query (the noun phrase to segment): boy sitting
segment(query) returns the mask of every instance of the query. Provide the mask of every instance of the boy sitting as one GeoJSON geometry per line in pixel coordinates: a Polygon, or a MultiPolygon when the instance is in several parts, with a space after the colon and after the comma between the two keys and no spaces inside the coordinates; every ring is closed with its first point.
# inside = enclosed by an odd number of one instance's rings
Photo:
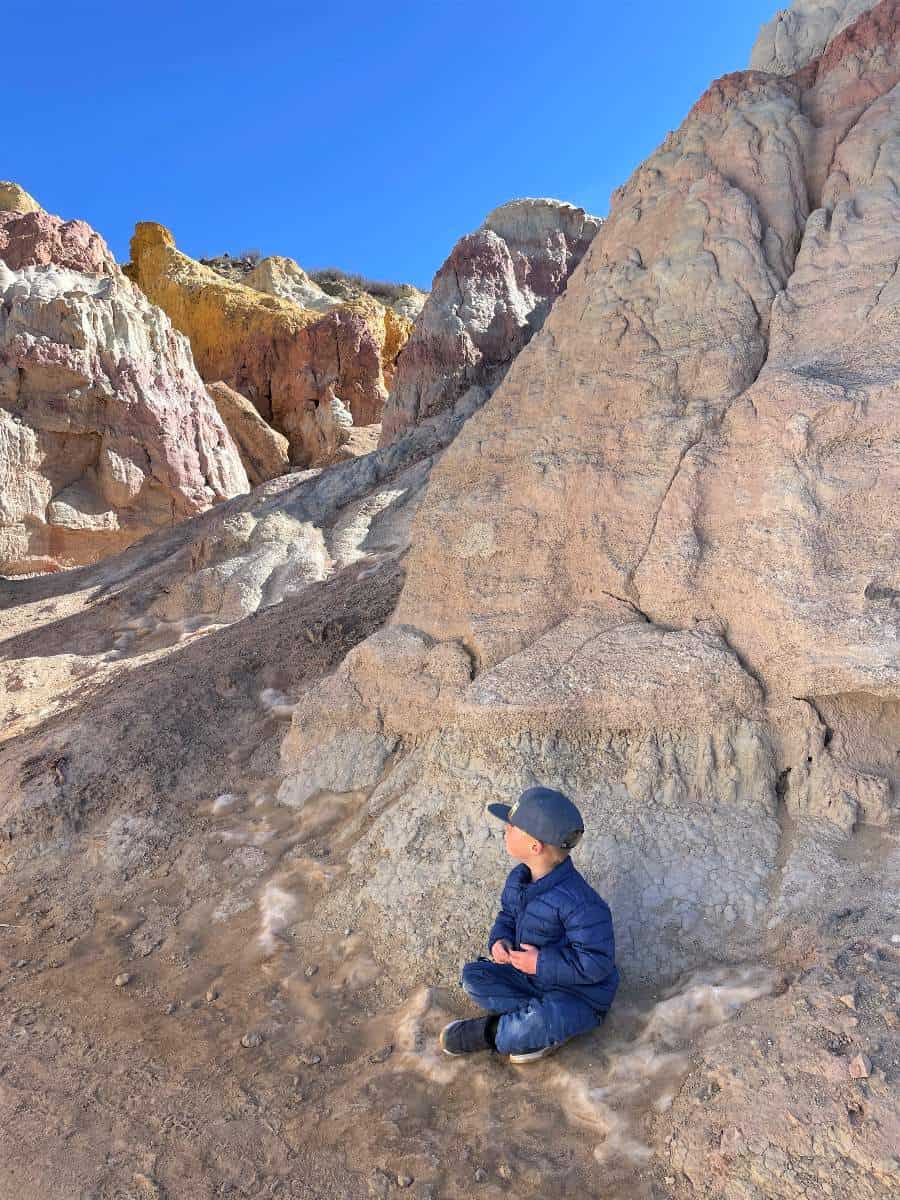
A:
{"type": "Polygon", "coordinates": [[[609,907],[581,876],[568,855],[585,829],[579,810],[563,793],[537,786],[523,792],[514,805],[491,804],[488,811],[505,822],[505,850],[520,863],[510,872],[501,896],[501,907],[487,940],[491,956],[464,965],[461,982],[465,993],[490,1014],[479,1018],[455,1021],[444,1027],[439,1040],[444,1053],[456,1056],[490,1048],[508,1055],[511,1063],[525,1063],[542,1057],[563,1042],[602,1023],[615,995],[619,977],[614,960],[614,935],[609,907]]]}

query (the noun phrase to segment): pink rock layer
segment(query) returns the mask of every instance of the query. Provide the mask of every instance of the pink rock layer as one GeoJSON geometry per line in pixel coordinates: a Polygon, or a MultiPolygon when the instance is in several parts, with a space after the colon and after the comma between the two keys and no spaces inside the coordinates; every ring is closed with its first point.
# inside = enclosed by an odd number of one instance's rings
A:
{"type": "Polygon", "coordinates": [[[79,220],[65,222],[43,211],[21,214],[14,212],[0,211],[0,257],[11,270],[19,270],[29,266],[46,266],[53,265],[92,274],[114,274],[117,269],[116,263],[103,238],[84,222],[79,220]]]}

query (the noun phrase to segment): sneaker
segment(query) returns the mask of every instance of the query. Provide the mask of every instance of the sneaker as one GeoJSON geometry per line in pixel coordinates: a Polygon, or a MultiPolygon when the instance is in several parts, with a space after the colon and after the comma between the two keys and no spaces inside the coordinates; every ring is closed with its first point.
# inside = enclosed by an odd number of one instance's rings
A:
{"type": "Polygon", "coordinates": [[[557,1045],[549,1045],[532,1052],[509,1054],[509,1062],[515,1064],[529,1063],[550,1055],[558,1048],[557,1045]]]}
{"type": "Polygon", "coordinates": [[[486,1029],[489,1017],[453,1021],[445,1026],[440,1035],[440,1047],[446,1055],[456,1056],[491,1049],[491,1045],[486,1036],[486,1029]]]}

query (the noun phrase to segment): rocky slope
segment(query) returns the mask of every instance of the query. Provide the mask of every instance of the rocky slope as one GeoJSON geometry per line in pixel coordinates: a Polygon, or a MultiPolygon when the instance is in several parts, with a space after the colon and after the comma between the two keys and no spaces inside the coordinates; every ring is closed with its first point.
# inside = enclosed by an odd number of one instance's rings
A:
{"type": "Polygon", "coordinates": [[[236,449],[195,371],[187,341],[173,330],[167,318],[124,277],[99,235],[81,221],[64,222],[21,200],[25,194],[8,188],[5,193],[12,208],[0,210],[0,501],[0,571],[10,574],[58,569],[97,560],[153,531],[206,509],[211,503],[248,490],[249,484],[236,449]]]}
{"type": "MultiPolygon", "coordinates": [[[[410,323],[371,298],[365,296],[324,313],[226,279],[178,251],[169,230],[152,223],[140,223],[132,240],[129,274],[143,291],[167,312],[175,326],[187,335],[201,376],[208,382],[222,381],[252,401],[262,417],[290,440],[292,464],[305,467],[315,461],[318,447],[308,430],[316,423],[316,408],[336,395],[352,415],[355,424],[366,425],[379,421],[396,358],[409,333],[410,323]]],[[[271,283],[270,275],[258,280],[271,283]]]]}
{"type": "Polygon", "coordinates": [[[525,199],[511,202],[491,212],[480,229],[462,238],[436,275],[433,286],[402,357],[383,417],[381,444],[388,444],[414,423],[453,407],[458,401],[471,408],[483,403],[500,381],[514,358],[542,323],[601,223],[580,209],[555,200],[525,199]]]}

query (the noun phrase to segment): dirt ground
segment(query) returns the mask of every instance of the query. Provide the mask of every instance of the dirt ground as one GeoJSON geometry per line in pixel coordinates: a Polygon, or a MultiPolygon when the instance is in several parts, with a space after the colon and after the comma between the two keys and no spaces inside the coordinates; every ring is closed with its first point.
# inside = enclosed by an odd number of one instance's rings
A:
{"type": "MultiPolygon", "coordinates": [[[[636,989],[626,979],[608,1024],[542,1062],[516,1068],[496,1054],[452,1061],[439,1053],[436,1035],[447,1020],[470,1011],[458,988],[414,986],[376,962],[360,932],[325,928],[313,916],[316,902],[339,876],[369,817],[363,795],[320,795],[299,813],[278,804],[279,748],[298,690],[335,667],[348,650],[388,619],[402,582],[402,565],[390,561],[351,568],[231,627],[174,631],[159,627],[122,641],[128,604],[117,588],[72,593],[37,580],[3,616],[0,670],[11,703],[0,758],[0,1194],[18,1200],[204,1200],[221,1197],[426,1198],[572,1197],[641,1200],[697,1195],[689,1172],[705,1171],[733,1112],[703,1124],[724,1088],[708,1082],[710,1044],[733,1054],[767,1003],[769,1030],[790,1030],[804,988],[801,952],[754,964],[708,967],[663,992],[636,989]]],[[[841,1034],[831,1017],[821,1054],[830,1062],[829,1038],[839,1036],[842,1071],[860,1031],[841,1034]]],[[[866,1130],[857,1109],[845,1106],[840,1121],[866,1130]]],[[[891,1002],[889,989],[870,1015],[877,1025],[891,1002]]],[[[828,1005],[841,984],[816,982],[828,1005]]]]}

